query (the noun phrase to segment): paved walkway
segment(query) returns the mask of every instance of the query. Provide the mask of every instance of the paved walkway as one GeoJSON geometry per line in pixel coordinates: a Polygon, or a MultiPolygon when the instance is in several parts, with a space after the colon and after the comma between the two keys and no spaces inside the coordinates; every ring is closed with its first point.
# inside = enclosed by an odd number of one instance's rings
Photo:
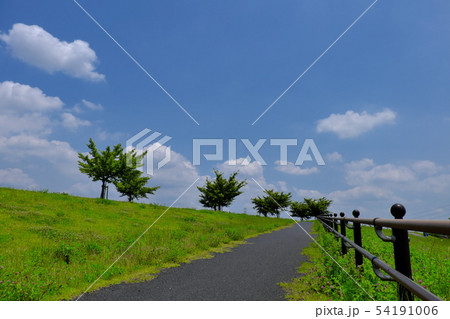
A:
{"type": "MultiPolygon", "coordinates": [[[[289,281],[296,276],[296,268],[307,259],[300,252],[312,241],[297,224],[290,227],[248,239],[246,244],[235,247],[229,252],[217,254],[211,259],[196,260],[178,267],[162,270],[155,279],[145,282],[113,285],[85,295],[79,300],[239,300],[284,300],[284,291],[277,283],[289,281]]],[[[309,232],[312,224],[304,221],[301,226],[309,232]]]]}

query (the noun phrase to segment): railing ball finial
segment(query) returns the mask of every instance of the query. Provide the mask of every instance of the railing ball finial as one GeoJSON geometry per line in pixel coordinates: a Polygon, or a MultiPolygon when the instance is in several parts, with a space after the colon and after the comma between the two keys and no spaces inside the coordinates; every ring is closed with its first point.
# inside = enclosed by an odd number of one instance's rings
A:
{"type": "Polygon", "coordinates": [[[406,210],[404,206],[401,204],[397,203],[393,205],[392,206],[390,210],[391,214],[393,215],[395,219],[401,219],[405,216],[406,212],[406,210]]]}
{"type": "Polygon", "coordinates": [[[344,217],[345,215],[345,213],[344,212],[340,212],[340,217],[344,217]]]}
{"type": "Polygon", "coordinates": [[[334,217],[337,217],[337,213],[334,213],[334,217]]]}
{"type": "Polygon", "coordinates": [[[353,210],[352,215],[356,218],[357,218],[361,215],[360,214],[359,210],[353,210]]]}

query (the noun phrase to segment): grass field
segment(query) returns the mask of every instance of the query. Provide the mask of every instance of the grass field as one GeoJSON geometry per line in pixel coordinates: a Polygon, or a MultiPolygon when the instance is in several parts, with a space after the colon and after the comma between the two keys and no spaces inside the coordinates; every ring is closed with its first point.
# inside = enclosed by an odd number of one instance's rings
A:
{"type": "MultiPolygon", "coordinates": [[[[94,280],[108,268],[128,246],[167,209],[159,205],[132,203],[76,197],[67,195],[0,188],[0,300],[51,300],[70,299],[84,292],[94,280]]],[[[210,257],[212,251],[220,252],[246,238],[292,224],[290,220],[202,210],[171,208],[103,277],[94,288],[124,281],[139,281],[151,279],[162,268],[175,266],[193,259],[210,257]]]]}
{"type": "MultiPolygon", "coordinates": [[[[302,264],[297,271],[302,275],[288,283],[281,284],[287,293],[288,300],[373,300],[360,288],[315,244],[311,243],[303,252],[308,257],[310,262],[302,264]]],[[[450,239],[443,239],[432,237],[422,237],[411,235],[410,240],[411,263],[414,281],[420,284],[442,299],[450,301],[450,239]]],[[[363,266],[357,269],[354,260],[354,251],[350,249],[348,254],[340,256],[340,241],[336,241],[331,233],[326,232],[319,222],[315,221],[313,229],[317,236],[317,240],[326,250],[375,300],[386,301],[397,301],[397,282],[382,281],[374,274],[370,261],[365,258],[363,266]]],[[[394,263],[392,243],[382,242],[371,227],[362,227],[363,246],[368,251],[394,267],[394,263]]],[[[348,231],[346,236],[353,240],[353,231],[348,231]]]]}

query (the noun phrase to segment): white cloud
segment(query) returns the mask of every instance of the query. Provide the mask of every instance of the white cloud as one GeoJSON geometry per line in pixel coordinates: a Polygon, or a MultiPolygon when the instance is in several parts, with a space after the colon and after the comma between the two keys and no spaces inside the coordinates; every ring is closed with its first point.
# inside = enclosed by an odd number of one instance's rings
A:
{"type": "Polygon", "coordinates": [[[316,129],[318,133],[327,132],[332,132],[337,134],[341,139],[348,138],[353,138],[371,130],[376,127],[382,125],[395,123],[396,114],[391,109],[385,109],[384,111],[373,114],[370,114],[364,111],[360,114],[350,110],[343,114],[332,114],[327,118],[319,120],[316,129]]]}
{"type": "Polygon", "coordinates": [[[32,178],[31,178],[20,169],[16,168],[9,168],[7,169],[0,169],[0,185],[5,186],[25,188],[29,188],[30,189],[38,187],[32,178]]]}
{"type": "Polygon", "coordinates": [[[423,194],[423,193],[448,194],[450,191],[450,173],[445,174],[429,176],[417,182],[407,185],[406,184],[406,188],[423,194]]]}
{"type": "Polygon", "coordinates": [[[86,108],[93,111],[100,111],[104,110],[104,107],[100,104],[96,104],[90,101],[83,99],[82,99],[81,103],[78,103],[73,107],[72,111],[77,113],[81,113],[85,110],[83,109],[86,108]]]}
{"type": "Polygon", "coordinates": [[[48,113],[61,110],[63,103],[58,97],[50,97],[45,94],[38,88],[23,84],[8,81],[0,82],[0,133],[3,137],[21,133],[37,135],[46,135],[50,133],[53,125],[48,113]]]}
{"type": "Polygon", "coordinates": [[[73,114],[69,113],[64,113],[62,114],[61,115],[62,121],[62,125],[67,128],[71,130],[76,130],[78,127],[83,126],[90,126],[91,124],[90,122],[86,120],[82,120],[74,116],[73,114]]]}
{"type": "Polygon", "coordinates": [[[114,144],[120,143],[130,137],[129,136],[129,135],[122,132],[112,132],[104,130],[100,128],[96,128],[95,137],[94,135],[94,140],[104,141],[108,141],[114,144]]]}
{"type": "Polygon", "coordinates": [[[96,111],[100,111],[104,109],[102,105],[100,104],[96,104],[87,100],[83,99],[82,100],[83,105],[90,109],[91,110],[96,111]]]}
{"type": "Polygon", "coordinates": [[[415,180],[415,174],[407,167],[394,165],[392,164],[376,165],[372,159],[366,158],[360,161],[357,161],[346,164],[346,176],[347,182],[351,185],[366,185],[374,181],[395,182],[410,182],[415,180]]]}
{"type": "Polygon", "coordinates": [[[2,113],[9,112],[7,113],[32,112],[42,112],[60,110],[64,103],[57,97],[50,97],[44,94],[41,89],[27,85],[13,82],[11,81],[5,81],[0,84],[0,109],[2,113]]]}
{"type": "MultiPolygon", "coordinates": [[[[55,125],[62,124],[69,129],[73,129],[81,125],[88,125],[89,122],[81,120],[68,113],[61,113],[63,102],[57,97],[50,97],[44,94],[41,89],[10,81],[0,82],[0,163],[14,163],[14,166],[25,170],[20,172],[16,170],[2,172],[2,179],[16,178],[18,182],[14,184],[9,181],[8,185],[31,188],[27,185],[35,185],[33,181],[26,178],[29,172],[37,169],[41,171],[48,170],[52,173],[50,180],[57,184],[63,184],[78,181],[81,175],[77,166],[77,153],[67,142],[56,140],[49,140],[43,137],[49,135],[55,125]],[[63,120],[60,122],[56,119],[61,116],[63,120]],[[62,179],[57,176],[64,176],[62,179]]],[[[50,182],[46,179],[41,181],[43,185],[50,182]]]]}
{"type": "Polygon", "coordinates": [[[72,42],[61,41],[37,25],[26,25],[21,23],[17,23],[10,29],[8,34],[0,34],[0,40],[3,40],[11,51],[13,56],[31,65],[39,68],[51,73],[58,72],[62,72],[73,77],[87,79],[93,81],[99,81],[104,80],[105,75],[95,72],[94,64],[98,61],[95,51],[90,48],[87,42],[80,40],[76,40],[72,42]]]}
{"type": "Polygon", "coordinates": [[[284,192],[289,192],[287,184],[285,181],[279,181],[276,183],[278,186],[277,188],[284,192]]]}
{"type": "MultiPolygon", "coordinates": [[[[8,81],[0,82],[0,133],[3,137],[18,134],[22,134],[40,136],[50,134],[54,125],[59,122],[51,118],[55,112],[61,111],[64,104],[58,97],[50,97],[43,93],[41,89],[27,85],[8,81]]],[[[65,112],[60,115],[62,119],[60,123],[68,129],[73,130],[81,126],[87,126],[92,124],[88,121],[80,119],[69,113],[65,112]]]]}
{"type": "Polygon", "coordinates": [[[55,140],[50,141],[33,136],[23,134],[10,137],[0,137],[0,156],[4,158],[5,161],[16,162],[23,160],[32,161],[35,159],[43,159],[53,164],[58,170],[66,175],[73,176],[78,173],[77,164],[78,153],[66,142],[55,140]]]}
{"type": "Polygon", "coordinates": [[[418,161],[414,163],[413,162],[412,169],[415,171],[420,174],[433,175],[437,173],[437,172],[441,170],[441,168],[431,161],[423,160],[425,161],[418,161]]]}
{"type": "Polygon", "coordinates": [[[295,194],[301,198],[297,199],[302,202],[304,198],[317,198],[326,197],[326,195],[319,191],[315,190],[301,189],[294,187],[294,194],[295,194]]]}
{"type": "Polygon", "coordinates": [[[51,131],[52,123],[49,117],[41,114],[35,113],[27,113],[20,116],[13,114],[4,115],[0,115],[0,136],[7,136],[11,134],[19,134],[21,133],[37,135],[48,135],[51,131]]]}
{"type": "Polygon", "coordinates": [[[258,161],[253,161],[249,163],[245,158],[239,158],[234,161],[227,161],[218,165],[218,169],[226,174],[230,174],[236,171],[239,171],[239,175],[242,175],[256,177],[262,176],[263,171],[263,167],[258,161]]]}
{"type": "Polygon", "coordinates": [[[346,202],[350,200],[377,200],[382,199],[391,202],[399,199],[392,191],[385,188],[373,186],[367,185],[369,186],[357,186],[353,188],[346,190],[342,191],[340,190],[329,193],[328,195],[330,199],[337,203],[342,203],[346,202]]]}
{"type": "Polygon", "coordinates": [[[276,170],[292,175],[308,175],[316,173],[320,172],[319,171],[317,167],[307,168],[304,169],[299,166],[293,165],[295,164],[291,162],[287,162],[287,165],[281,165],[281,160],[280,162],[279,160],[274,163],[278,166],[275,167],[276,170]]]}
{"type": "Polygon", "coordinates": [[[340,153],[336,152],[334,152],[332,153],[326,154],[327,161],[330,162],[341,162],[343,161],[343,157],[340,153]]]}
{"type": "MultiPolygon", "coordinates": [[[[167,146],[153,143],[160,146],[153,151],[154,174],[149,181],[149,185],[153,186],[157,185],[162,187],[153,194],[149,196],[149,201],[165,205],[171,205],[174,200],[179,196],[198,178],[201,180],[194,186],[179,200],[175,206],[180,207],[185,207],[200,208],[201,206],[198,202],[199,193],[196,186],[201,185],[206,177],[200,175],[196,167],[182,155],[170,149],[170,160],[166,165],[157,170],[157,163],[164,159],[166,154],[167,146]]],[[[145,165],[151,165],[153,163],[147,163],[148,155],[144,160],[145,165]]],[[[144,165],[143,169],[145,173],[148,169],[144,165]]]]}

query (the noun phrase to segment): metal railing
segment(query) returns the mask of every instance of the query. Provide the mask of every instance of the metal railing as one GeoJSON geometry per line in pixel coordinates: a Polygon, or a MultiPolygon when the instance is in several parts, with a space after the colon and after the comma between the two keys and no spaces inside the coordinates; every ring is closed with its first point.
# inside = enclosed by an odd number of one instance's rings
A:
{"type": "Polygon", "coordinates": [[[332,232],[338,240],[341,239],[341,250],[342,254],[346,254],[349,248],[355,249],[355,260],[356,266],[363,265],[363,256],[371,261],[374,273],[382,280],[387,281],[396,281],[398,285],[397,291],[399,300],[406,301],[413,301],[415,295],[423,300],[436,301],[443,300],[413,281],[411,267],[409,243],[408,230],[418,231],[444,235],[450,235],[450,221],[446,220],[402,220],[406,213],[404,206],[400,204],[394,204],[390,210],[395,219],[370,218],[359,218],[360,212],[355,209],[352,213],[355,218],[348,218],[341,212],[339,218],[336,214],[322,215],[317,217],[328,231],[332,232]],[[384,241],[393,243],[395,270],[390,266],[363,248],[361,230],[361,224],[369,225],[373,225],[376,233],[379,238],[384,241]],[[353,229],[354,241],[346,237],[346,228],[353,229]],[[392,229],[392,236],[386,236],[383,232],[383,227],[387,227],[392,229]],[[352,221],[352,225],[347,224],[352,221]],[[382,269],[387,275],[382,273],[382,269]]]}

